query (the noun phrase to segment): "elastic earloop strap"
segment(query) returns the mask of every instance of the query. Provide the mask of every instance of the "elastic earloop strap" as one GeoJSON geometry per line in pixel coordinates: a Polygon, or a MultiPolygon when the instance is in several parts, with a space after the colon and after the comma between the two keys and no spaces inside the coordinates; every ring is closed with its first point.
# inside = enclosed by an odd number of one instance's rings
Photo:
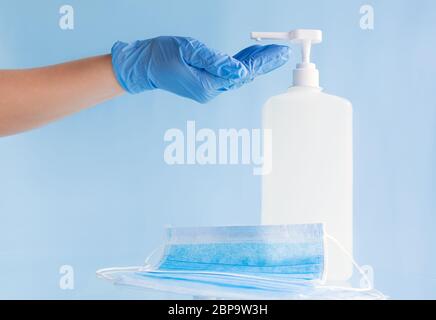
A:
{"type": "Polygon", "coordinates": [[[147,257],[144,262],[143,266],[121,267],[116,267],[100,269],[96,273],[98,277],[103,278],[109,280],[114,280],[113,276],[112,275],[116,273],[123,272],[134,272],[149,271],[154,270],[154,266],[150,263],[150,261],[156,254],[156,253],[164,247],[164,244],[161,244],[154,249],[152,251],[147,257]]]}
{"type": "Polygon", "coordinates": [[[165,246],[163,243],[159,245],[154,249],[152,251],[147,257],[144,262],[145,265],[143,266],[149,268],[153,266],[150,262],[151,259],[156,256],[157,253],[162,250],[165,246]]]}
{"type": "Polygon", "coordinates": [[[367,275],[356,261],[348,250],[334,237],[326,233],[325,234],[325,238],[333,242],[345,255],[352,263],[353,265],[358,271],[361,275],[366,281],[369,287],[365,288],[361,288],[361,289],[368,290],[372,290],[373,288],[372,284],[370,280],[367,275]]]}
{"type": "Polygon", "coordinates": [[[131,267],[116,267],[100,269],[96,271],[97,276],[104,279],[111,281],[115,279],[111,275],[115,273],[122,272],[136,272],[142,270],[143,267],[139,266],[133,266],[131,267]]]}

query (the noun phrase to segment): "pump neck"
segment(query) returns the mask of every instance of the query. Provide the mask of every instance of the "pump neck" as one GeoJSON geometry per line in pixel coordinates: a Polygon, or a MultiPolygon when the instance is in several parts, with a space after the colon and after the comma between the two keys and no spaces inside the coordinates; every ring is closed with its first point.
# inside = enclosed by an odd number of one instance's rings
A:
{"type": "Polygon", "coordinates": [[[314,87],[319,88],[319,72],[314,63],[306,63],[302,62],[304,63],[299,63],[293,71],[293,86],[297,86],[314,87]]]}

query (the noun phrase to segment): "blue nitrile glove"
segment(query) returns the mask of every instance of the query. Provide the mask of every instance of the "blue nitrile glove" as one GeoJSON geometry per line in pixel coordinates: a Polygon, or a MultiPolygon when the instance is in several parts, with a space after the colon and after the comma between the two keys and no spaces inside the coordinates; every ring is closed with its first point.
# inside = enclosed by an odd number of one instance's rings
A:
{"type": "Polygon", "coordinates": [[[233,57],[216,51],[209,48],[199,41],[192,38],[169,36],[163,36],[155,38],[131,43],[117,42],[112,46],[112,63],[117,80],[126,91],[133,94],[156,88],[166,90],[181,96],[189,98],[201,103],[208,102],[222,92],[239,87],[245,83],[252,81],[255,77],[271,71],[285,64],[289,58],[290,52],[288,46],[274,45],[261,46],[257,45],[246,48],[233,57]]]}

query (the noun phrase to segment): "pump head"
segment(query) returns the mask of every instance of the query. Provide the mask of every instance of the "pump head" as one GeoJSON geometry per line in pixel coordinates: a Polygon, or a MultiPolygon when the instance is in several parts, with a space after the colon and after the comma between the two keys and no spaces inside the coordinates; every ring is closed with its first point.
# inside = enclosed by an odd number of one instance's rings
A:
{"type": "Polygon", "coordinates": [[[322,42],[322,30],[305,29],[298,29],[288,32],[252,32],[250,37],[259,41],[263,39],[268,39],[287,40],[293,43],[301,45],[302,58],[302,62],[297,64],[296,68],[293,72],[293,85],[298,86],[319,87],[319,72],[316,68],[315,64],[311,63],[310,60],[311,48],[312,44],[316,44],[322,42]]]}

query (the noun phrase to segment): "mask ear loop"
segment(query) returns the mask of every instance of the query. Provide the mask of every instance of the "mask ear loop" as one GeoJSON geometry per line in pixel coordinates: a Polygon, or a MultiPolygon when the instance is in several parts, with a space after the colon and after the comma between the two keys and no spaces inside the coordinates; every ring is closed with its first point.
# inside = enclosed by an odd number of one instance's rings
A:
{"type": "Polygon", "coordinates": [[[111,281],[113,281],[117,278],[112,275],[121,272],[134,272],[139,271],[144,267],[140,266],[133,266],[131,267],[115,267],[100,269],[96,271],[96,273],[97,277],[111,281]]]}
{"type": "MultiPolygon", "coordinates": [[[[148,271],[153,269],[159,265],[160,265],[160,261],[157,265],[152,264],[150,261],[155,257],[157,253],[166,247],[164,243],[162,243],[159,245],[154,249],[152,251],[146,258],[144,262],[144,266],[142,267],[141,271],[148,271]]],[[[165,256],[165,250],[163,250],[163,256],[165,256]]]]}
{"type": "MultiPolygon", "coordinates": [[[[327,286],[330,288],[344,289],[349,290],[351,289],[355,291],[369,291],[373,289],[372,283],[367,275],[353,257],[347,249],[334,237],[326,233],[325,234],[325,238],[333,242],[345,255],[352,263],[355,268],[357,269],[360,274],[365,280],[369,287],[365,288],[351,288],[336,286],[327,286]]],[[[327,258],[325,258],[325,270],[322,282],[322,285],[325,285],[325,281],[326,281],[325,277],[327,273],[327,258]]]]}
{"type": "Polygon", "coordinates": [[[113,277],[113,273],[114,274],[122,272],[134,272],[149,271],[153,270],[155,266],[151,263],[150,262],[151,259],[156,256],[156,252],[157,254],[164,246],[165,248],[165,244],[161,244],[154,249],[152,251],[147,257],[144,262],[144,265],[140,266],[122,267],[115,267],[100,269],[96,271],[96,273],[97,277],[112,281],[116,279],[113,277]]]}

